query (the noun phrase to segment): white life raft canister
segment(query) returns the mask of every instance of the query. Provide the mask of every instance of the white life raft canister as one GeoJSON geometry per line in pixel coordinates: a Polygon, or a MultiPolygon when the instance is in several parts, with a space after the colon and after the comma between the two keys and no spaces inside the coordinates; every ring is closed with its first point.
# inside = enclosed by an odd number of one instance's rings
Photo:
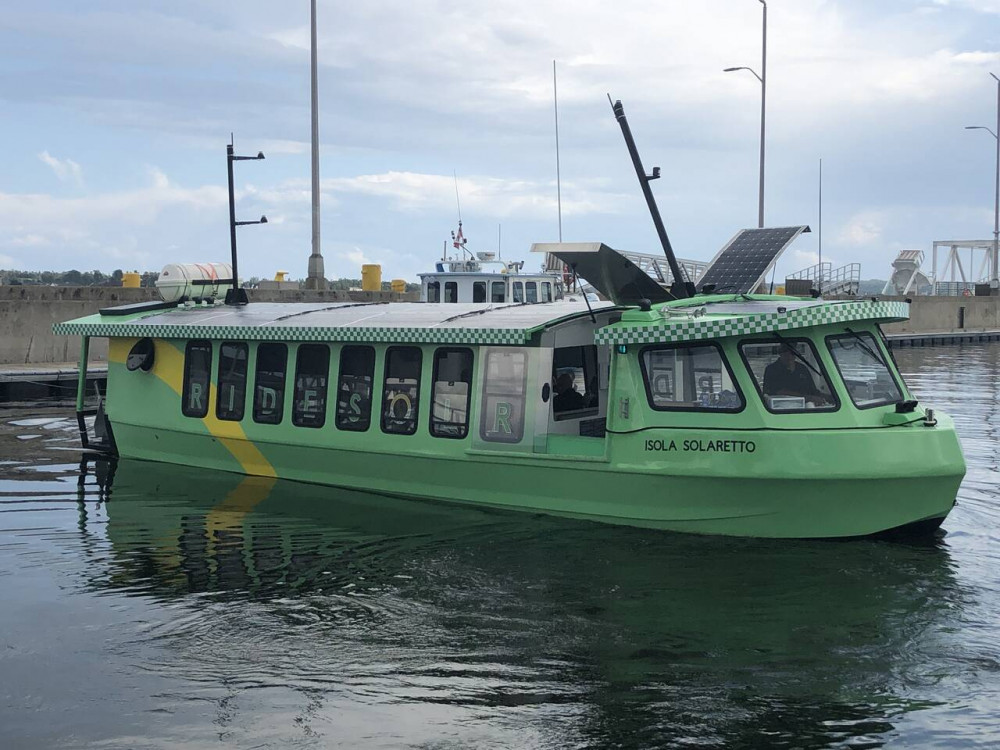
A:
{"type": "Polygon", "coordinates": [[[232,266],[226,263],[199,263],[197,264],[169,264],[164,267],[155,283],[163,300],[170,302],[186,299],[196,301],[224,298],[228,289],[232,288],[232,266]]]}

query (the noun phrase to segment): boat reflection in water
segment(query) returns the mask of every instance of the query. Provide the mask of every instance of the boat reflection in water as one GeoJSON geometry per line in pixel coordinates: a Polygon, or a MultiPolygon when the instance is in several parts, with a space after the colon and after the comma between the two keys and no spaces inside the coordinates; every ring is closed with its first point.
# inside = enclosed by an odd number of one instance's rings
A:
{"type": "MultiPolygon", "coordinates": [[[[927,705],[936,678],[925,669],[958,647],[948,639],[961,594],[948,552],[939,540],[916,546],[882,541],[800,542],[698,537],[364,494],[296,483],[124,460],[97,468],[106,504],[83,523],[88,533],[100,533],[106,510],[107,568],[95,586],[168,604],[169,619],[149,634],[154,654],[147,668],[202,686],[224,684],[249,714],[254,687],[286,688],[308,697],[313,715],[369,716],[374,705],[401,722],[392,730],[340,721],[328,736],[388,745],[402,735],[408,744],[429,742],[442,734],[503,744],[652,747],[692,741],[710,745],[822,747],[856,742],[881,744],[927,705]],[[404,717],[423,717],[411,726],[404,717]]],[[[90,475],[83,490],[87,498],[97,491],[90,475]]],[[[281,733],[279,713],[272,720],[269,731],[281,733]]]]}

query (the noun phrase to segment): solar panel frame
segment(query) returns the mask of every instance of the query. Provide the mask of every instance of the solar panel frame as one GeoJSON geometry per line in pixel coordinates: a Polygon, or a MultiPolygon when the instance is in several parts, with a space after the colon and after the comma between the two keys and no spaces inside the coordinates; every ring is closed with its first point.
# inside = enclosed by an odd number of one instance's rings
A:
{"type": "Polygon", "coordinates": [[[752,292],[764,279],[768,270],[778,259],[784,251],[801,233],[811,231],[808,226],[800,226],[746,229],[739,231],[716,255],[705,272],[698,281],[699,288],[713,283],[717,292],[747,293],[752,292]]]}

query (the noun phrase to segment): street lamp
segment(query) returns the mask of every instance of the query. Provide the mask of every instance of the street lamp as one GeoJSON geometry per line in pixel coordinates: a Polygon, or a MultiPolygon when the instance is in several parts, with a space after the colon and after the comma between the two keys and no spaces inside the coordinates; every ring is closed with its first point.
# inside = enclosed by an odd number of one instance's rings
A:
{"type": "Polygon", "coordinates": [[[1000,278],[998,278],[998,263],[1000,244],[1000,134],[1000,96],[1000,79],[995,74],[989,73],[997,82],[997,120],[996,131],[984,126],[965,126],[969,130],[985,130],[993,136],[996,142],[996,166],[995,191],[994,241],[991,262],[991,277],[990,282],[991,288],[996,289],[1000,288],[1000,278]]]}
{"type": "Polygon", "coordinates": [[[758,228],[762,228],[764,224],[764,184],[765,162],[765,125],[766,103],[766,43],[767,21],[767,6],[765,0],[757,0],[763,5],[762,55],[761,74],[759,75],[751,68],[745,66],[726,68],[723,72],[733,72],[743,70],[749,71],[757,78],[761,85],[761,117],[759,184],[758,228]]]}
{"type": "Polygon", "coordinates": [[[262,160],[266,157],[261,151],[255,156],[240,156],[234,155],[234,146],[232,142],[227,147],[228,187],[229,199],[232,272],[232,287],[226,294],[226,304],[243,305],[249,302],[246,290],[238,286],[238,273],[236,235],[236,227],[253,224],[264,224],[268,222],[265,215],[258,220],[250,221],[236,221],[235,212],[233,161],[252,160],[262,160]]]}

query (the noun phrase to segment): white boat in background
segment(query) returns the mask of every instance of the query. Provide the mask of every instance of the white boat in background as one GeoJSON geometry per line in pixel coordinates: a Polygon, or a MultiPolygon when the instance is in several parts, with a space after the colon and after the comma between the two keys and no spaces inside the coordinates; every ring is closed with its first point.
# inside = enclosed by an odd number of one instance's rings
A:
{"type": "Polygon", "coordinates": [[[562,274],[551,272],[524,273],[524,261],[506,261],[499,259],[494,251],[473,252],[466,247],[467,241],[463,234],[461,220],[457,231],[452,233],[452,244],[457,253],[449,257],[446,242],[442,258],[437,261],[433,272],[418,274],[421,281],[420,301],[431,303],[482,303],[486,304],[513,303],[533,304],[553,302],[565,298],[566,283],[562,274]]]}

